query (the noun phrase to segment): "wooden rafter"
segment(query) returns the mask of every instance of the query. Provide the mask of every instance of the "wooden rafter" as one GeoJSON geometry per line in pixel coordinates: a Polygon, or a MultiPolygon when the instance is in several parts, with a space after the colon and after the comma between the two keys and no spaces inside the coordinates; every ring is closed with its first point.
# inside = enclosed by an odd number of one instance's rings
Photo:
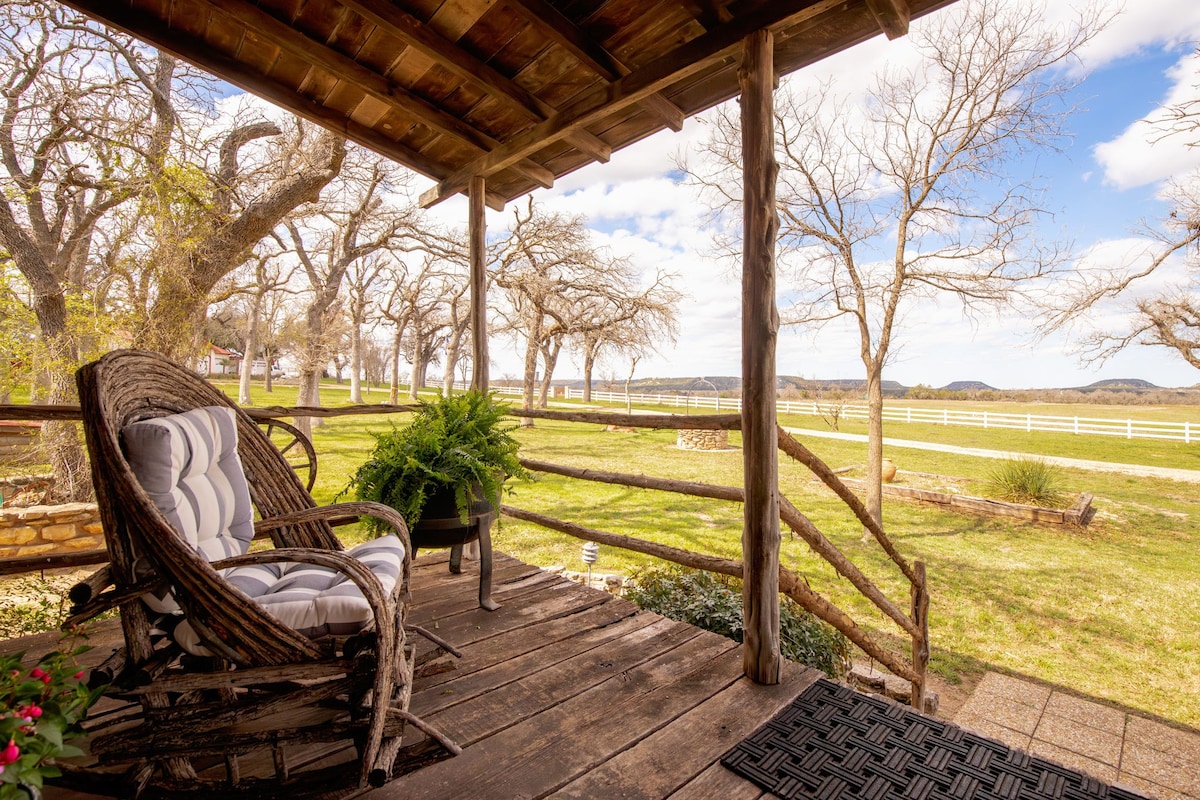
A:
{"type": "MultiPolygon", "coordinates": [[[[629,74],[632,70],[597,42],[590,39],[569,19],[546,0],[509,0],[509,5],[523,12],[527,20],[539,29],[542,34],[568,51],[584,65],[606,80],[611,81],[629,74]]],[[[681,130],[685,116],[682,110],[658,92],[647,96],[644,102],[645,107],[657,115],[665,125],[676,131],[681,130]]]]}
{"type": "Polygon", "coordinates": [[[906,0],[866,0],[866,4],[888,39],[893,40],[905,36],[907,32],[911,15],[911,11],[906,0]]]}
{"type": "MultiPolygon", "coordinates": [[[[342,80],[356,84],[369,96],[389,106],[403,111],[439,133],[454,137],[483,152],[489,151],[499,144],[497,140],[464,121],[407,91],[386,78],[327,45],[303,35],[298,30],[260,9],[232,0],[208,0],[215,10],[228,15],[246,26],[251,35],[311,62],[342,80]]],[[[513,167],[546,189],[554,185],[554,176],[551,171],[529,159],[523,159],[513,167]]]]}
{"type": "Polygon", "coordinates": [[[743,37],[755,31],[791,23],[811,13],[812,0],[779,0],[761,7],[690,41],[605,87],[588,92],[552,117],[530,128],[446,178],[422,195],[421,204],[426,207],[434,205],[463,190],[474,175],[489,176],[512,165],[552,143],[563,139],[573,132],[620,111],[677,82],[708,68],[713,64],[737,54],[743,37]]]}
{"type": "MultiPolygon", "coordinates": [[[[186,61],[204,66],[232,84],[291,110],[298,115],[324,127],[340,132],[384,156],[400,161],[435,179],[446,174],[446,170],[422,154],[313,100],[301,96],[279,85],[234,59],[216,54],[201,41],[178,37],[177,32],[166,25],[157,23],[149,24],[144,16],[124,4],[114,4],[106,0],[66,0],[68,5],[93,14],[97,8],[103,7],[107,24],[126,33],[140,37],[160,49],[186,61]]],[[[503,208],[504,199],[489,197],[489,204],[503,208]]]]}
{"type": "MultiPolygon", "coordinates": [[[[556,110],[483,61],[447,40],[423,22],[385,0],[341,0],[344,5],[385,32],[398,38],[423,53],[460,78],[475,85],[536,121],[541,121],[554,114],[556,110]]],[[[570,143],[605,163],[611,155],[611,147],[597,137],[585,131],[576,131],[570,143]]]]}

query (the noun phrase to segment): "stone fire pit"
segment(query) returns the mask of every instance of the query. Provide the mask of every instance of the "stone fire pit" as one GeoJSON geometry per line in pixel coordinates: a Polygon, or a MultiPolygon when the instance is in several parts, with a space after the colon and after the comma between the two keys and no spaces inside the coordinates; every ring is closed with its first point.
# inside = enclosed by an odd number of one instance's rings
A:
{"type": "Polygon", "coordinates": [[[690,429],[679,429],[677,437],[677,445],[679,449],[693,450],[720,451],[729,449],[727,430],[690,429]]]}

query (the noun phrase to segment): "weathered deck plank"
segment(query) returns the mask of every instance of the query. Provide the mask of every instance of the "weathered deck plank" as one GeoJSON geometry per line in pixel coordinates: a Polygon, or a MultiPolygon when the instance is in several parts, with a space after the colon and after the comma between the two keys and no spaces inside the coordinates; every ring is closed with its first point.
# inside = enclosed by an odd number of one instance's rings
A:
{"type": "MultiPolygon", "coordinates": [[[[422,555],[414,567],[412,620],[445,638],[464,651],[451,670],[416,679],[411,709],[465,745],[463,754],[398,778],[382,788],[359,794],[369,800],[411,798],[613,797],[744,800],[771,800],[767,794],[715,763],[730,747],[777,712],[816,677],[816,673],[788,663],[780,686],[755,686],[742,676],[740,647],[721,637],[642,611],[627,601],[574,584],[497,552],[494,596],[503,606],[493,613],[477,608],[478,562],[465,562],[461,575],[448,574],[445,550],[422,555]]],[[[108,621],[96,628],[90,661],[100,661],[119,640],[119,626],[108,621]]],[[[22,650],[35,653],[55,647],[56,634],[0,643],[0,652],[22,650]]],[[[81,800],[92,797],[49,787],[48,800],[81,800]]],[[[332,749],[312,753],[319,758],[339,758],[332,749]]]]}

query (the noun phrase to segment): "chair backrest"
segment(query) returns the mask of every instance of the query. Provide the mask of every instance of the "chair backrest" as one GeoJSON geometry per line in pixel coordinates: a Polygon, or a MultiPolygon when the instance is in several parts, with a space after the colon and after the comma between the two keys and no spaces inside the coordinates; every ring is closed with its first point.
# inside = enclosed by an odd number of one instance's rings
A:
{"type": "Polygon", "coordinates": [[[246,553],[254,533],[253,516],[248,486],[237,450],[236,422],[232,409],[215,406],[132,423],[120,431],[122,447],[132,470],[154,504],[178,532],[209,562],[246,553]]]}
{"type": "MultiPolygon", "coordinates": [[[[118,586],[133,585],[149,570],[166,580],[174,598],[211,650],[246,665],[295,662],[315,656],[313,643],[283,627],[241,591],[224,581],[208,562],[227,546],[238,549],[247,533],[246,518],[237,500],[213,523],[199,524],[193,539],[187,522],[169,519],[165,506],[175,502],[174,510],[184,517],[191,512],[177,504],[174,493],[188,494],[183,488],[166,486],[170,478],[149,481],[164,506],[160,507],[138,477],[122,445],[122,433],[127,440],[158,437],[166,424],[170,441],[176,422],[156,423],[154,429],[137,427],[142,423],[183,414],[200,440],[206,427],[217,432],[231,414],[236,432],[236,453],[252,504],[263,517],[310,508],[315,504],[281,454],[252,419],[220,391],[195,374],[160,355],[143,351],[118,349],[81,368],[77,374],[85,433],[113,576],[118,586]],[[231,522],[227,531],[217,530],[224,515],[231,522]]],[[[277,546],[343,549],[326,522],[291,526],[271,533],[277,546]]],[[[217,474],[204,468],[202,481],[189,464],[180,464],[180,477],[193,491],[216,491],[215,486],[230,477],[233,462],[221,456],[223,443],[203,447],[205,458],[215,457],[217,474]]]]}

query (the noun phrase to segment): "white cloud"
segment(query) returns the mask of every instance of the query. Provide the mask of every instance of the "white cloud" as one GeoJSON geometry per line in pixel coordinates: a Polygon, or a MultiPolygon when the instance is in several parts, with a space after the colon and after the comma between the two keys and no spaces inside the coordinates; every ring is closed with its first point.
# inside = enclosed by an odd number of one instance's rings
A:
{"type": "Polygon", "coordinates": [[[1200,79],[1200,55],[1190,53],[1181,58],[1167,73],[1171,86],[1154,111],[1133,122],[1117,138],[1098,144],[1094,149],[1094,156],[1104,171],[1105,180],[1119,189],[1127,189],[1160,182],[1186,173],[1200,167],[1200,148],[1189,147],[1188,143],[1194,136],[1173,135],[1164,137],[1161,124],[1165,109],[1196,98],[1200,79]]]}

